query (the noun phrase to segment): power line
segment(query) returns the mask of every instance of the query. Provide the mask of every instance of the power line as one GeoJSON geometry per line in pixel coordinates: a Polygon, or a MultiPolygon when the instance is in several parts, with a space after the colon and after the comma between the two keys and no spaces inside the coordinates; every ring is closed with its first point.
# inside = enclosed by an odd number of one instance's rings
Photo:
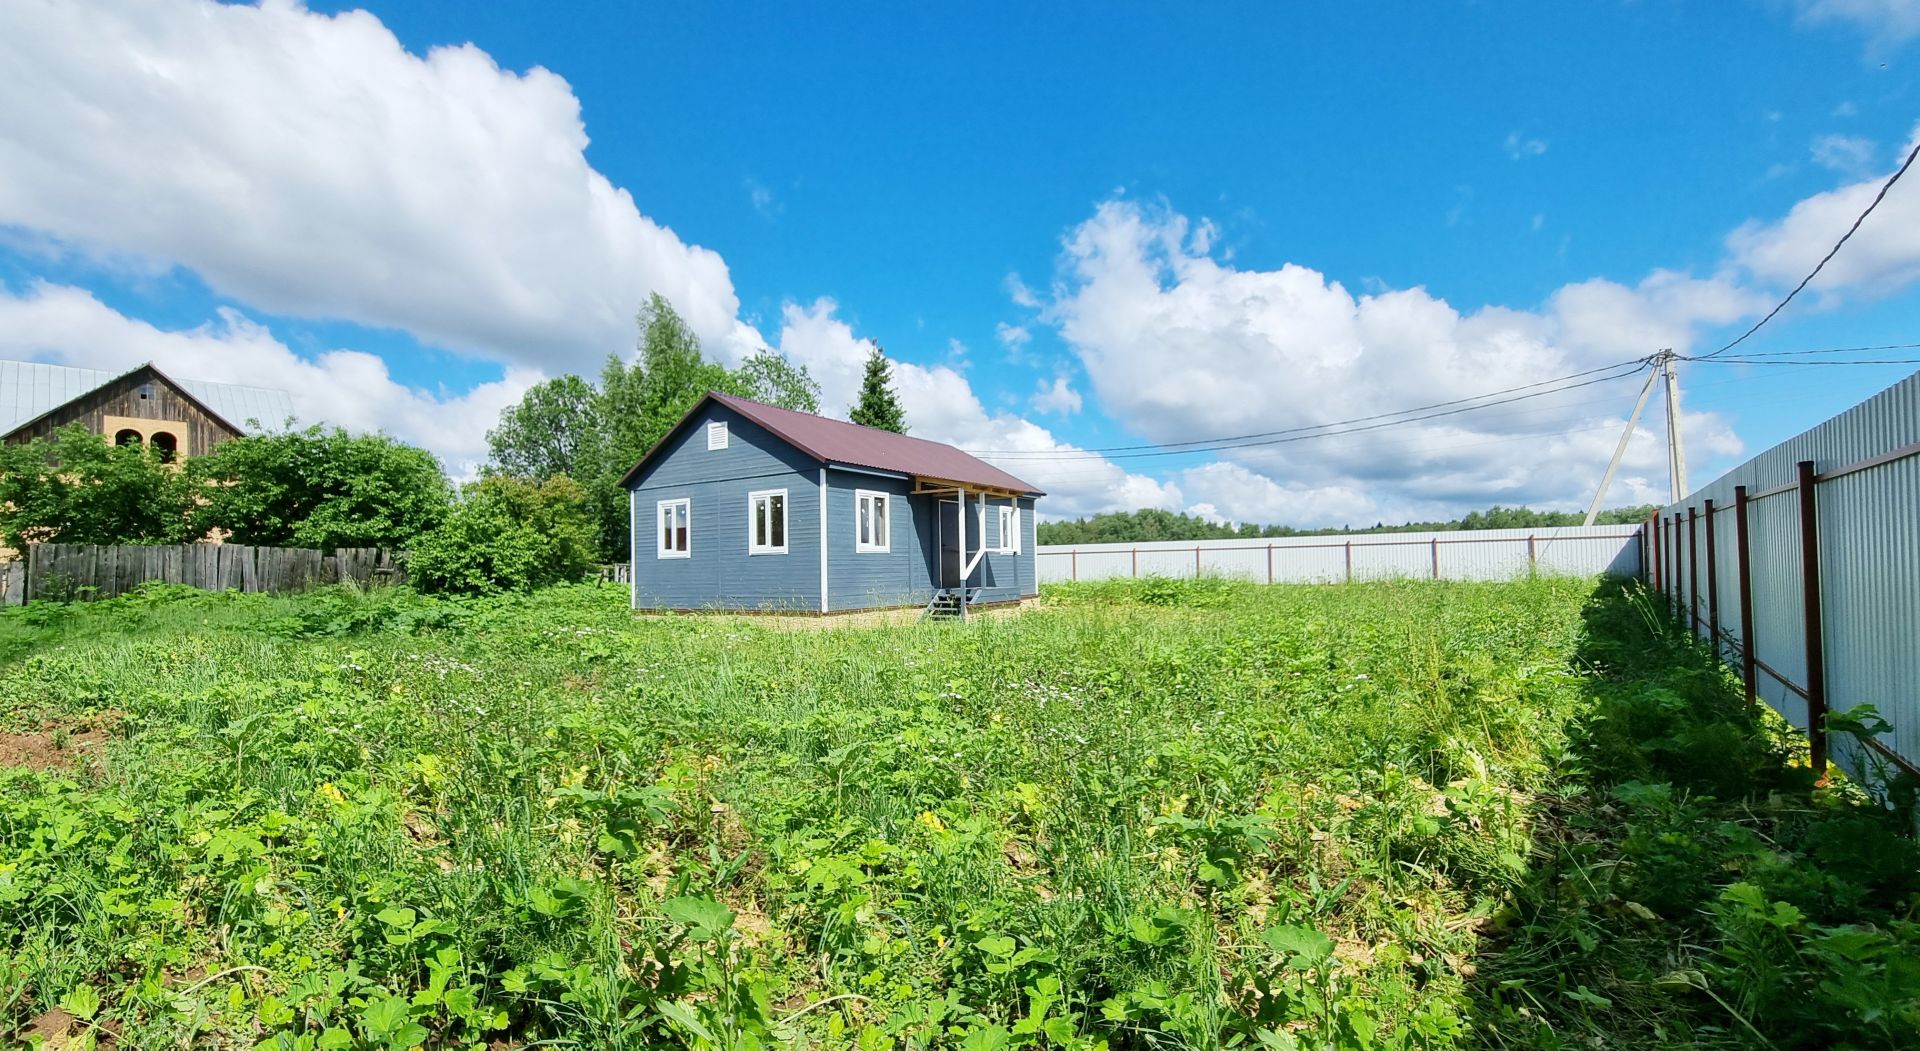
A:
{"type": "MultiPolygon", "coordinates": [[[[1441,452],[1522,441],[1543,441],[1570,435],[1613,430],[1617,424],[1606,423],[1597,425],[1559,430],[1531,432],[1475,441],[1435,444],[1429,435],[1387,440],[1376,443],[1380,448],[1419,445],[1424,452],[1441,452]]],[[[1040,478],[1048,485],[1058,486],[1107,478],[1113,470],[1125,471],[1121,466],[1090,458],[1066,462],[1075,465],[1057,469],[1050,469],[1040,478]]],[[[1523,417],[1534,414],[1581,406],[1617,402],[1615,398],[1593,398],[1552,405],[1537,405],[1502,413],[1492,413],[1475,419],[1523,417]]],[[[1690,390],[1759,382],[1761,377],[1723,372],[1720,379],[1691,383],[1690,390]]],[[[1802,397],[1797,391],[1742,401],[1745,408],[1796,402],[1802,397]]],[[[1766,363],[1787,366],[1788,375],[1797,367],[1815,367],[1824,363],[1816,361],[1781,361],[1766,363]]],[[[1638,429],[1648,433],[1653,429],[1644,424],[1638,429]]]]}
{"type": "Polygon", "coordinates": [[[1248,434],[1175,442],[1051,451],[1041,450],[966,450],[975,455],[1010,461],[1089,458],[1128,459],[1261,446],[1339,434],[1355,433],[1498,406],[1606,382],[1639,372],[1648,359],[1632,359],[1573,374],[1468,397],[1344,420],[1248,434]],[[1613,373],[1573,384],[1566,381],[1608,372],[1613,373]],[[1447,410],[1413,416],[1431,409],[1447,410]]]}
{"type": "MultiPolygon", "coordinates": [[[[1092,456],[1115,461],[1258,448],[1372,431],[1479,410],[1625,378],[1634,373],[1617,373],[1549,389],[1489,402],[1336,430],[1315,429],[1312,433],[1298,433],[1252,441],[1174,449],[1165,449],[1107,454],[1091,453],[1092,456]]],[[[1019,458],[1014,462],[1031,462],[1035,460],[1074,460],[1087,458],[1083,451],[1076,450],[1071,452],[1033,454],[1019,458]]]]}
{"type": "Polygon", "coordinates": [[[1714,358],[1746,340],[1783,310],[1822,270],[1861,226],[1865,219],[1876,209],[1892,187],[1906,172],[1920,154],[1920,141],[1916,143],[1902,164],[1882,186],[1874,199],[1805,278],[1761,319],[1737,338],[1718,349],[1696,360],[1714,358]]]}
{"type": "MultiPolygon", "coordinates": [[[[1788,357],[1870,352],[1894,350],[1920,349],[1920,343],[1899,344],[1833,348],[1754,352],[1743,352],[1741,358],[1788,357]]],[[[1682,356],[1680,360],[1709,360],[1707,355],[1695,357],[1682,356]]]]}
{"type": "Polygon", "coordinates": [[[1790,365],[1814,367],[1865,365],[1897,365],[1920,364],[1920,358],[1890,359],[1816,360],[1759,360],[1753,357],[1742,356],[1730,358],[1680,358],[1679,360],[1708,364],[1740,364],[1762,366],[1777,366],[1790,365]]]}

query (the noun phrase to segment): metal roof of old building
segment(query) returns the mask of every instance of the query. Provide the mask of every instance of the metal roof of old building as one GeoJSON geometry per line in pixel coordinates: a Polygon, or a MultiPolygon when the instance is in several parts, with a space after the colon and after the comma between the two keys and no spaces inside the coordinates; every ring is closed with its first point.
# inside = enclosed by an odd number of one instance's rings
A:
{"type": "Polygon", "coordinates": [[[643,467],[711,400],[737,412],[821,463],[861,467],[926,479],[1034,495],[1045,495],[1032,485],[951,445],[761,403],[712,391],[624,476],[623,484],[630,484],[643,467]]]}
{"type": "MultiPolygon", "coordinates": [[[[138,370],[115,372],[23,361],[0,361],[0,436],[12,433],[18,428],[106,384],[138,370]]],[[[164,376],[222,419],[243,430],[253,429],[249,421],[257,421],[259,426],[278,426],[294,414],[289,394],[281,390],[164,376]]]]}

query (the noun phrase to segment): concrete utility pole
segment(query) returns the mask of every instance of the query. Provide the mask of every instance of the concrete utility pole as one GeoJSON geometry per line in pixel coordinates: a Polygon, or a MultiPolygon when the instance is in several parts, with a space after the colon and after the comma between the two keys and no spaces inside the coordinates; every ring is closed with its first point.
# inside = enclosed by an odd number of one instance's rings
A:
{"type": "Polygon", "coordinates": [[[1670,502],[1677,503],[1688,494],[1685,457],[1679,414],[1679,391],[1674,365],[1675,354],[1670,348],[1661,352],[1658,361],[1664,372],[1670,471],[1670,502]]]}
{"type": "Polygon", "coordinates": [[[1598,514],[1641,415],[1648,401],[1656,381],[1661,375],[1660,368],[1651,368],[1600,484],[1583,522],[1584,526],[1592,526],[1598,514]]]}

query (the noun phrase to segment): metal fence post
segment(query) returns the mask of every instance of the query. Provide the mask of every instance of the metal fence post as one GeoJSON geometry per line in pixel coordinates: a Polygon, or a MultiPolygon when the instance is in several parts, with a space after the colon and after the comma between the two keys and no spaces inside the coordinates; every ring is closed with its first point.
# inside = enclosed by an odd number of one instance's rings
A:
{"type": "Polygon", "coordinates": [[[1527,538],[1527,555],[1530,575],[1537,571],[1537,560],[1536,535],[1530,534],[1527,538]]]}
{"type": "Polygon", "coordinates": [[[1353,570],[1353,543],[1350,539],[1345,542],[1345,579],[1346,583],[1352,584],[1354,575],[1353,570]]]}
{"type": "Polygon", "coordinates": [[[1139,576],[1138,569],[1138,549],[1135,547],[1130,550],[1131,558],[1131,566],[1130,575],[1135,578],[1139,576]]]}
{"type": "Polygon", "coordinates": [[[1824,641],[1820,568],[1819,561],[1815,463],[1809,460],[1797,463],[1799,506],[1801,521],[1802,567],[1804,608],[1804,632],[1806,649],[1808,726],[1811,764],[1816,775],[1824,781],[1828,756],[1828,745],[1825,721],[1827,712],[1824,673],[1824,641]]]}
{"type": "Polygon", "coordinates": [[[1704,500],[1705,536],[1705,556],[1706,562],[1709,636],[1717,660],[1723,650],[1720,641],[1716,537],[1714,518],[1715,510],[1713,500],[1704,500]]]}
{"type": "Polygon", "coordinates": [[[1202,548],[1196,544],[1195,553],[1195,575],[1196,579],[1200,578],[1202,574],[1202,566],[1201,562],[1202,548]]]}
{"type": "Polygon", "coordinates": [[[1669,579],[1665,594],[1670,614],[1677,615],[1679,611],[1678,591],[1679,587],[1679,551],[1675,536],[1677,529],[1675,524],[1677,516],[1664,516],[1662,543],[1666,546],[1669,574],[1669,579]]]}
{"type": "Polygon", "coordinates": [[[1274,547],[1270,542],[1266,549],[1267,572],[1267,582],[1271,585],[1274,581],[1274,547]]]}
{"type": "Polygon", "coordinates": [[[1688,620],[1691,633],[1698,637],[1700,622],[1698,596],[1698,510],[1690,506],[1687,511],[1687,522],[1686,541],[1688,552],[1688,620]]]}
{"type": "Polygon", "coordinates": [[[1750,705],[1756,702],[1757,680],[1755,638],[1756,632],[1753,619],[1753,592],[1750,567],[1750,555],[1748,525],[1748,490],[1745,485],[1735,486],[1736,563],[1742,638],[1741,642],[1742,674],[1746,702],[1750,705]]]}
{"type": "Polygon", "coordinates": [[[1671,611],[1676,618],[1681,616],[1684,586],[1684,578],[1681,571],[1683,557],[1681,549],[1682,543],[1681,516],[1677,511],[1670,519],[1670,539],[1674,560],[1674,577],[1673,581],[1671,611]]]}
{"type": "Polygon", "coordinates": [[[1643,565],[1650,570],[1652,587],[1658,592],[1663,586],[1660,544],[1658,542],[1658,515],[1656,511],[1649,516],[1649,520],[1642,525],[1642,539],[1644,552],[1643,565]]]}
{"type": "Polygon", "coordinates": [[[1432,579],[1436,580],[1440,579],[1439,560],[1439,541],[1436,536],[1431,542],[1432,579]]]}
{"type": "Polygon", "coordinates": [[[1077,581],[1077,548],[1070,551],[1070,579],[1077,581]]]}
{"type": "Polygon", "coordinates": [[[1674,575],[1673,554],[1665,515],[1656,515],[1656,540],[1661,552],[1662,572],[1662,585],[1660,593],[1671,609],[1671,596],[1672,580],[1674,575]]]}

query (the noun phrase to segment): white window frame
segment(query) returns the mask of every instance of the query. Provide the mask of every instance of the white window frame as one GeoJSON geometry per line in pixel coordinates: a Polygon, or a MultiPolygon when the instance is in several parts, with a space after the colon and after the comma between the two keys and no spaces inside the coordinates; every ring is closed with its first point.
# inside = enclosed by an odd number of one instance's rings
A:
{"type": "Polygon", "coordinates": [[[997,554],[1017,554],[1020,550],[1020,535],[1019,510],[1017,506],[999,506],[997,510],[997,523],[999,534],[997,554]]]}
{"type": "Polygon", "coordinates": [[[854,529],[855,549],[857,553],[889,553],[892,533],[891,520],[895,495],[889,492],[872,490],[855,490],[855,516],[854,529]],[[861,524],[871,516],[868,510],[876,499],[881,501],[882,515],[877,520],[884,536],[881,542],[876,543],[863,541],[861,537],[861,524]]]}
{"type": "Polygon", "coordinates": [[[749,492],[747,499],[747,535],[749,555],[778,554],[788,554],[791,502],[786,488],[749,492]],[[778,545],[763,545],[758,543],[759,508],[762,502],[775,496],[779,497],[782,518],[780,532],[782,542],[778,545]]]}
{"type": "Polygon", "coordinates": [[[662,559],[690,558],[692,542],[691,498],[682,497],[657,501],[656,507],[656,544],[657,558],[662,559]],[[667,515],[668,509],[677,507],[684,509],[686,520],[685,540],[687,547],[683,550],[677,550],[670,547],[671,528],[668,524],[667,515]]]}

